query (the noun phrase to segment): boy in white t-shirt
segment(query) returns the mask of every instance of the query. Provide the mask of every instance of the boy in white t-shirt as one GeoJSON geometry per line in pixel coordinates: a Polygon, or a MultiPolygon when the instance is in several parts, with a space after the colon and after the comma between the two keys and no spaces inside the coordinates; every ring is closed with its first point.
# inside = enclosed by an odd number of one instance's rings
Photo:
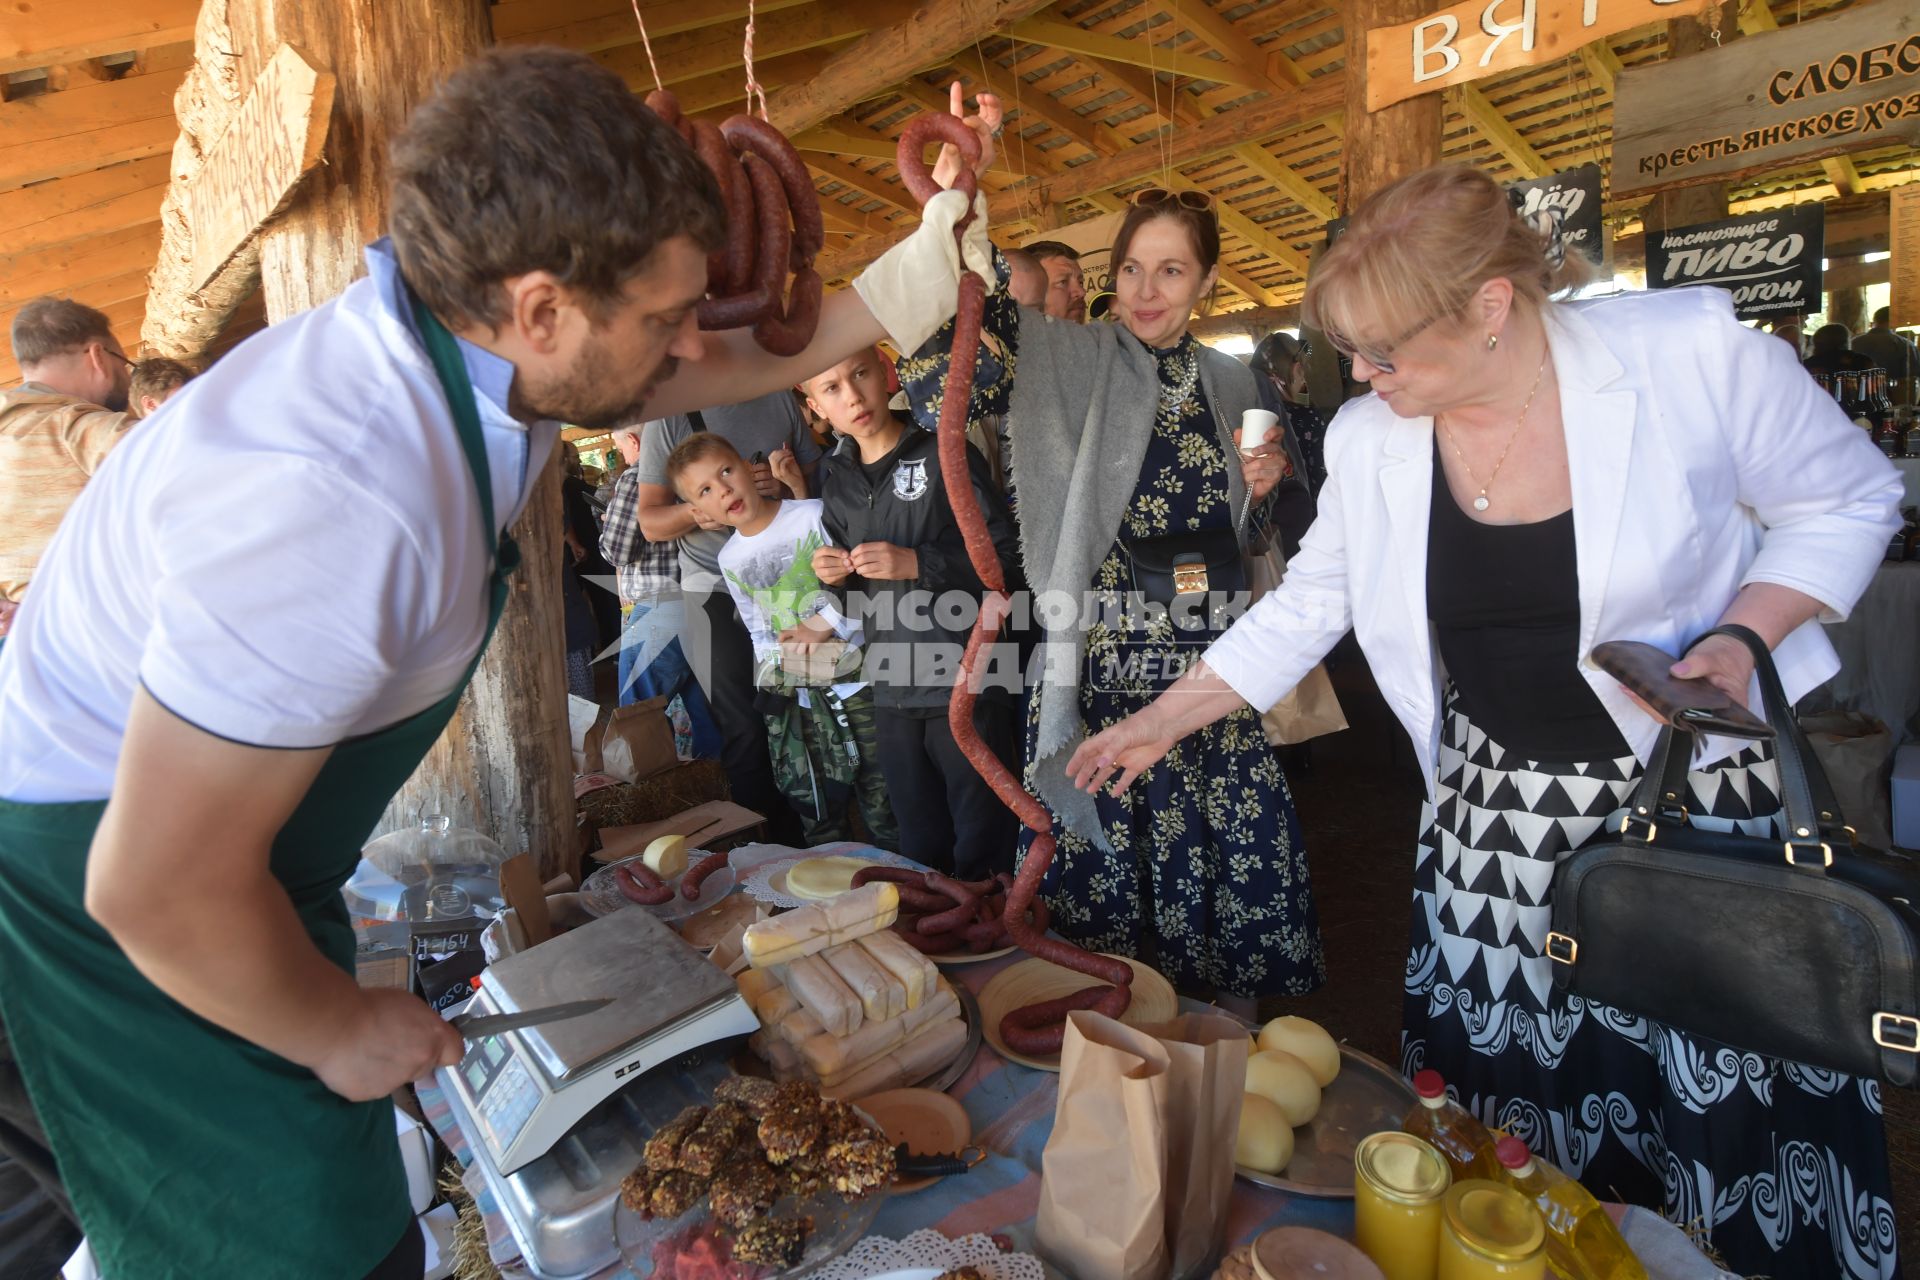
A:
{"type": "MultiPolygon", "coordinates": [[[[871,693],[860,674],[862,634],[859,623],[843,615],[813,569],[813,551],[829,543],[819,500],[768,498],[758,492],[751,468],[726,438],[702,431],[681,442],[667,459],[665,470],[679,497],[706,517],[733,530],[717,561],[754,645],[756,702],[765,717],[775,780],[800,816],[806,838],[813,845],[848,838],[847,801],[856,799],[873,843],[897,849],[898,832],[879,765],[871,693]]],[[[796,494],[806,494],[806,480],[791,450],[783,447],[767,459],[775,477],[796,494]]]]}

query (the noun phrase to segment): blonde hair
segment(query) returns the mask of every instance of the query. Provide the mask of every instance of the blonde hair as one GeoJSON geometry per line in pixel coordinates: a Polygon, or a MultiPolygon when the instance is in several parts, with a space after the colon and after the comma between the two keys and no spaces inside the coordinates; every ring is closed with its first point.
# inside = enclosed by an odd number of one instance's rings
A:
{"type": "Polygon", "coordinates": [[[1313,268],[1303,303],[1304,322],[1352,346],[1358,340],[1393,341],[1424,323],[1459,315],[1483,283],[1499,276],[1511,281],[1517,305],[1539,311],[1551,298],[1574,290],[1593,277],[1591,263],[1576,250],[1550,265],[1547,240],[1515,212],[1504,189],[1483,173],[1463,165],[1439,165],[1411,174],[1377,193],[1353,215],[1346,229],[1313,268]]]}

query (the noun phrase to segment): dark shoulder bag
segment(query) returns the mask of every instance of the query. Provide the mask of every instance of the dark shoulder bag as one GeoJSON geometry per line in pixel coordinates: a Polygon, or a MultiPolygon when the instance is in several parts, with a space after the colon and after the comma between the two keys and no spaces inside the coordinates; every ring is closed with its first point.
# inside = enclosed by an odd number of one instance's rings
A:
{"type": "Polygon", "coordinates": [[[1911,1088],[1920,1062],[1920,991],[1916,987],[1916,929],[1920,927],[1920,869],[1911,858],[1858,846],[1787,702],[1765,642],[1745,627],[1721,626],[1706,634],[1735,637],[1752,649],[1778,763],[1787,835],[1785,841],[1703,830],[1687,825],[1686,784],[1694,737],[1673,727],[1665,728],[1616,836],[1578,849],[1559,864],[1552,883],[1552,930],[1546,943],[1556,987],[1739,1049],[1911,1088]]]}

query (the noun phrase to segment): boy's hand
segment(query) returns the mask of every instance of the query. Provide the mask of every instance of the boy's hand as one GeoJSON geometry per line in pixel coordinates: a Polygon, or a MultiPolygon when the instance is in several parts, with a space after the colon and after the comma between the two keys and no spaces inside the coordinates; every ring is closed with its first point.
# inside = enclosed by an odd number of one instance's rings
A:
{"type": "Polygon", "coordinates": [[[696,506],[686,504],[690,514],[699,529],[712,532],[728,532],[730,527],[718,521],[696,506]]]}
{"type": "Polygon", "coordinates": [[[881,542],[869,542],[857,546],[849,553],[853,571],[870,580],[910,580],[919,576],[916,552],[909,548],[881,542]]]}
{"type": "Polygon", "coordinates": [[[778,498],[783,496],[779,481],[776,477],[769,462],[748,462],[757,492],[764,498],[778,498]]]}
{"type": "Polygon", "coordinates": [[[831,586],[841,586],[854,573],[850,553],[839,547],[823,546],[813,551],[812,564],[814,571],[824,584],[831,586]]]}
{"type": "Polygon", "coordinates": [[[769,456],[770,475],[796,497],[803,497],[807,494],[804,474],[790,445],[784,445],[769,456]]]}
{"type": "Polygon", "coordinates": [[[821,615],[816,616],[778,633],[777,639],[781,645],[803,651],[834,637],[833,625],[821,615]]]}

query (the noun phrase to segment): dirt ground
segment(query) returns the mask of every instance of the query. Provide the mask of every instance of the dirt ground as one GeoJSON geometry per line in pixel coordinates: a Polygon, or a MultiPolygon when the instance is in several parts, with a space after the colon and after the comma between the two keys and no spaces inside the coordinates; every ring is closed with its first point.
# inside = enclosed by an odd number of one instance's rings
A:
{"type": "MultiPolygon", "coordinates": [[[[1363,660],[1345,648],[1337,652],[1334,677],[1352,728],[1312,744],[1307,769],[1290,763],[1288,774],[1305,834],[1329,970],[1327,986],[1307,998],[1268,1000],[1260,1010],[1266,1018],[1292,1012],[1321,1021],[1337,1036],[1389,1063],[1397,1062],[1402,978],[1408,936],[1414,843],[1421,799],[1419,780],[1406,737],[1373,688],[1363,660]]],[[[1903,1258],[1920,1256],[1920,1094],[1891,1088],[1884,1093],[1894,1203],[1903,1258]]]]}

